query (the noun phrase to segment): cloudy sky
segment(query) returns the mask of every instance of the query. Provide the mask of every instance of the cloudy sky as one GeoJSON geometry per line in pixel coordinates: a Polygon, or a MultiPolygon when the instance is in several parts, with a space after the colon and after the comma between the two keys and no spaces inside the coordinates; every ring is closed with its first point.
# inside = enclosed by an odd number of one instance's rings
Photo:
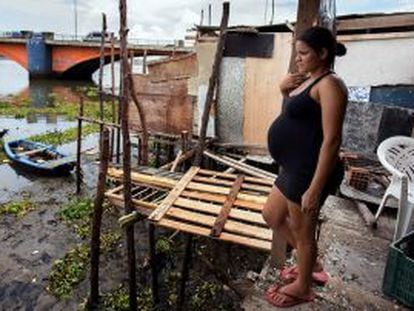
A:
{"type": "MultiPolygon", "coordinates": [[[[20,30],[51,31],[62,34],[74,34],[75,30],[74,14],[76,5],[78,17],[78,34],[85,34],[91,31],[100,29],[101,17],[102,12],[106,13],[108,21],[108,29],[117,33],[119,27],[118,12],[118,0],[0,0],[0,31],[20,30]]],[[[213,24],[219,24],[221,13],[222,1],[218,0],[128,0],[128,25],[131,30],[130,37],[139,38],[152,38],[156,39],[183,38],[187,29],[200,22],[200,11],[204,9],[206,22],[208,3],[212,3],[212,18],[213,24]]],[[[337,0],[337,14],[366,13],[383,12],[414,11],[414,0],[337,0]]],[[[267,4],[267,22],[270,17],[270,8],[271,0],[231,0],[230,24],[265,24],[266,2],[267,4]]],[[[295,19],[297,0],[275,0],[276,5],[275,14],[275,22],[295,19]]]]}

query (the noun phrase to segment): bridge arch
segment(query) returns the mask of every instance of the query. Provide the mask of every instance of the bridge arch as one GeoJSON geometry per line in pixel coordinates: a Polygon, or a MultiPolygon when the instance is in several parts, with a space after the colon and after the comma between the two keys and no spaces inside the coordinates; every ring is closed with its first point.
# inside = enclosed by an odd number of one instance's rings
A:
{"type": "MultiPolygon", "coordinates": [[[[99,69],[100,63],[100,57],[96,57],[80,62],[79,62],[68,68],[63,72],[60,75],[62,78],[74,80],[79,80],[77,79],[83,80],[87,77],[91,77],[94,72],[99,69]]],[[[111,55],[105,55],[104,63],[107,64],[111,62],[111,55]]],[[[119,60],[119,55],[115,55],[115,61],[119,60]]]]}
{"type": "Polygon", "coordinates": [[[0,44],[0,55],[4,56],[6,58],[14,61],[24,68],[24,69],[28,70],[28,61],[26,45],[18,44],[0,44]]]}

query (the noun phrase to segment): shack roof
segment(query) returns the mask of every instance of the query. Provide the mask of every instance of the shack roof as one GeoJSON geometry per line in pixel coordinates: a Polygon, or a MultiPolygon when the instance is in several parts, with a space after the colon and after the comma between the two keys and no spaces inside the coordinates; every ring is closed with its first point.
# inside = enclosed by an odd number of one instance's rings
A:
{"type": "MultiPolygon", "coordinates": [[[[380,13],[360,14],[356,14],[337,16],[337,30],[338,34],[352,34],[371,33],[394,32],[414,31],[414,12],[400,12],[396,13],[380,13]]],[[[290,26],[296,23],[285,22],[287,23],[282,23],[269,25],[247,26],[232,26],[227,29],[237,31],[237,29],[250,28],[255,28],[261,32],[292,32],[292,27],[290,26]]],[[[219,30],[219,26],[210,26],[196,25],[195,29],[201,33],[213,33],[219,30]]]]}

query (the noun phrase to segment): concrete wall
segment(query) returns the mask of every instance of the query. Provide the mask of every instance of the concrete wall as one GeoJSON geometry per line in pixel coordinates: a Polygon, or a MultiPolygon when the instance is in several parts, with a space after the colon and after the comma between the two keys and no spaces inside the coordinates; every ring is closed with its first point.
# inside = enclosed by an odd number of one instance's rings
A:
{"type": "Polygon", "coordinates": [[[344,42],[348,50],[346,56],[337,58],[335,66],[335,70],[345,81],[348,86],[374,86],[387,84],[391,85],[400,84],[414,84],[414,37],[412,38],[390,38],[384,39],[348,41],[344,42]]]}

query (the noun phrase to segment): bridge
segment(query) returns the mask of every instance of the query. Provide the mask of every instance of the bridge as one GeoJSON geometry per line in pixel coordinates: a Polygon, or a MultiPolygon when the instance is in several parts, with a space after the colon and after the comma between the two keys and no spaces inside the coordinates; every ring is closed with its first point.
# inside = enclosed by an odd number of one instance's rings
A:
{"type": "MultiPolygon", "coordinates": [[[[30,78],[57,78],[82,80],[91,79],[92,74],[99,68],[100,60],[100,50],[101,44],[99,40],[95,41],[87,41],[84,39],[77,39],[70,37],[51,35],[33,34],[29,37],[4,36],[0,32],[0,55],[16,62],[29,71],[30,78]]],[[[141,40],[133,39],[129,41],[128,47],[129,53],[134,55],[134,57],[151,56],[166,56],[190,53],[194,50],[188,47],[184,47],[181,41],[170,40],[166,41],[154,40],[141,40]]],[[[105,57],[105,65],[111,61],[111,47],[110,42],[106,42],[104,51],[105,57]]],[[[119,42],[115,42],[115,59],[119,61],[119,42]]]]}

